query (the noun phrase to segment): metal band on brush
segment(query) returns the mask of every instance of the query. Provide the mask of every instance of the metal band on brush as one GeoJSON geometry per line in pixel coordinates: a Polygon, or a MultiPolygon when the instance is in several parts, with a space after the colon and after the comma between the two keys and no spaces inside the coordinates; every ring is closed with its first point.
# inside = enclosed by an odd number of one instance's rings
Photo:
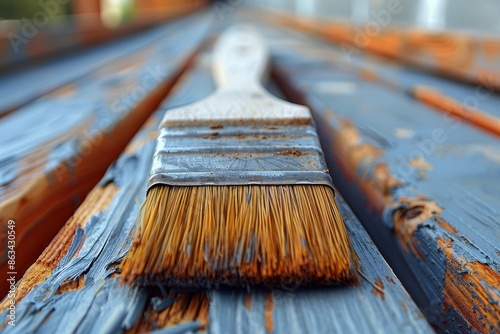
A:
{"type": "Polygon", "coordinates": [[[160,184],[175,186],[224,185],[295,185],[300,184],[323,185],[333,187],[313,123],[306,126],[271,126],[259,128],[244,126],[225,126],[219,129],[204,127],[162,128],[158,138],[148,187],[160,184]]]}

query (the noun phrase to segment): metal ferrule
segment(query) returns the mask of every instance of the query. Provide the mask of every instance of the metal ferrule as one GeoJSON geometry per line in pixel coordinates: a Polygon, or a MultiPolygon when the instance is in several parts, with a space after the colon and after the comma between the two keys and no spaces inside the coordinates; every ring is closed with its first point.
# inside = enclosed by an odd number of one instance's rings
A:
{"type": "Polygon", "coordinates": [[[160,129],[149,181],[149,187],[160,184],[175,186],[238,185],[294,185],[305,184],[333,186],[315,128],[314,123],[308,125],[266,126],[259,127],[243,126],[225,126],[220,128],[200,127],[164,127],[160,129]]]}

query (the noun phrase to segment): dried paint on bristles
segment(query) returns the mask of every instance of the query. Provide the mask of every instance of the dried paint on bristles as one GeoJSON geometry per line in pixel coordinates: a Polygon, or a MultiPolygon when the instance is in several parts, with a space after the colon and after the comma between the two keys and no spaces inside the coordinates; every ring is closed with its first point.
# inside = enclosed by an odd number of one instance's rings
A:
{"type": "Polygon", "coordinates": [[[139,227],[132,247],[122,265],[122,280],[129,283],[152,284],[159,281],[171,286],[206,287],[217,285],[244,286],[248,285],[285,286],[350,283],[357,282],[357,272],[358,261],[334,198],[333,190],[327,186],[315,185],[269,186],[222,186],[172,187],[163,185],[151,188],[141,210],[139,227]]]}

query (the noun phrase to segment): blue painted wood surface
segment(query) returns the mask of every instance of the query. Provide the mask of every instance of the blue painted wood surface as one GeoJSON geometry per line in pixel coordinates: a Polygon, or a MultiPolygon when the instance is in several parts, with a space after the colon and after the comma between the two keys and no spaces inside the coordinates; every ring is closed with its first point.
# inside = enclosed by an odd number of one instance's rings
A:
{"type": "MultiPolygon", "coordinates": [[[[120,158],[109,170],[99,185],[101,187],[112,184],[118,188],[118,192],[106,210],[91,217],[84,227],[75,231],[68,251],[61,249],[51,251],[67,253],[52,272],[39,286],[32,289],[24,299],[18,303],[20,317],[15,328],[7,327],[6,334],[30,330],[34,332],[53,331],[60,333],[72,331],[82,332],[97,325],[117,332],[133,327],[134,323],[144,321],[148,317],[154,318],[156,313],[151,310],[151,304],[165,304],[167,309],[179,306],[183,296],[192,294],[188,292],[175,294],[178,299],[171,302],[167,298],[155,295],[152,288],[142,288],[118,285],[119,274],[111,264],[122,258],[130,246],[139,208],[145,197],[148,172],[153,152],[155,131],[165,109],[169,109],[197,101],[213,92],[214,86],[208,66],[208,53],[200,56],[194,70],[181,79],[175,93],[160,109],[137,136],[120,158]],[[58,294],[54,292],[68,279],[83,280],[82,287],[58,294]]],[[[355,248],[360,258],[362,278],[360,286],[306,289],[293,292],[281,290],[266,291],[256,290],[208,290],[209,307],[207,311],[208,322],[203,329],[209,333],[293,333],[308,332],[315,333],[346,332],[395,333],[430,333],[432,329],[378,251],[357,219],[339,195],[337,199],[355,248]]],[[[181,333],[199,330],[202,325],[195,310],[192,317],[182,317],[181,323],[173,323],[165,332],[181,333]]],[[[29,283],[31,277],[27,276],[22,279],[29,283]]],[[[270,90],[280,94],[271,85],[270,90]]]]}
{"type": "MultiPolygon", "coordinates": [[[[353,66],[333,47],[291,32],[282,30],[266,30],[266,36],[274,47],[275,63],[278,68],[277,76],[290,97],[304,102],[312,108],[323,140],[324,150],[333,166],[331,170],[334,181],[399,277],[432,323],[442,331],[495,332],[500,330],[500,234],[500,144],[498,139],[459,120],[436,112],[397,89],[393,89],[377,81],[364,80],[353,66]]],[[[396,72],[380,63],[378,73],[388,73],[404,79],[406,73],[400,70],[396,72]]]]}

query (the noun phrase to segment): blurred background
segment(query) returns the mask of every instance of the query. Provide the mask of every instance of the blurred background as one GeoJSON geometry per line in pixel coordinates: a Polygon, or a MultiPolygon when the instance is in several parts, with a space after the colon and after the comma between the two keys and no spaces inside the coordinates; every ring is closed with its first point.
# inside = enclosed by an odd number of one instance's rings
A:
{"type": "Polygon", "coordinates": [[[88,45],[123,36],[136,32],[192,10],[208,2],[201,0],[1,0],[0,5],[0,69],[6,70],[9,64],[16,64],[24,61],[43,57],[55,52],[72,50],[84,45],[88,45]]]}
{"type": "Polygon", "coordinates": [[[323,21],[328,20],[348,21],[357,24],[373,20],[382,20],[383,26],[410,26],[436,30],[448,29],[496,34],[500,31],[500,1],[492,0],[480,0],[476,1],[464,0],[422,0],[418,1],[404,0],[339,0],[335,1],[309,0],[219,0],[213,1],[191,0],[1,0],[0,5],[0,66],[21,61],[79,45],[93,43],[141,29],[161,21],[176,12],[185,10],[190,7],[212,2],[220,6],[241,7],[241,5],[249,5],[276,11],[294,14],[323,21]],[[390,17],[384,16],[390,7],[395,9],[390,12],[390,17]]]}
{"type": "Polygon", "coordinates": [[[399,27],[423,28],[428,31],[452,30],[477,34],[496,35],[500,30],[500,0],[480,0],[476,1],[464,0],[348,0],[327,1],[317,0],[218,0],[214,1],[200,0],[1,0],[0,5],[0,70],[10,69],[9,65],[43,57],[55,52],[73,50],[80,46],[92,44],[136,32],[164,21],[168,18],[204,5],[213,4],[214,11],[232,11],[236,8],[249,7],[258,7],[273,12],[290,14],[320,22],[340,22],[361,25],[367,22],[375,22],[384,28],[399,27]]]}
{"type": "Polygon", "coordinates": [[[254,0],[253,2],[258,6],[287,11],[301,15],[325,19],[340,18],[357,22],[365,22],[376,18],[378,12],[389,9],[392,5],[395,10],[391,12],[391,20],[389,24],[396,25],[424,27],[430,29],[452,29],[482,31],[497,34],[500,30],[500,2],[495,0],[480,0],[476,1],[464,0],[352,0],[323,1],[319,0],[254,0]]]}

